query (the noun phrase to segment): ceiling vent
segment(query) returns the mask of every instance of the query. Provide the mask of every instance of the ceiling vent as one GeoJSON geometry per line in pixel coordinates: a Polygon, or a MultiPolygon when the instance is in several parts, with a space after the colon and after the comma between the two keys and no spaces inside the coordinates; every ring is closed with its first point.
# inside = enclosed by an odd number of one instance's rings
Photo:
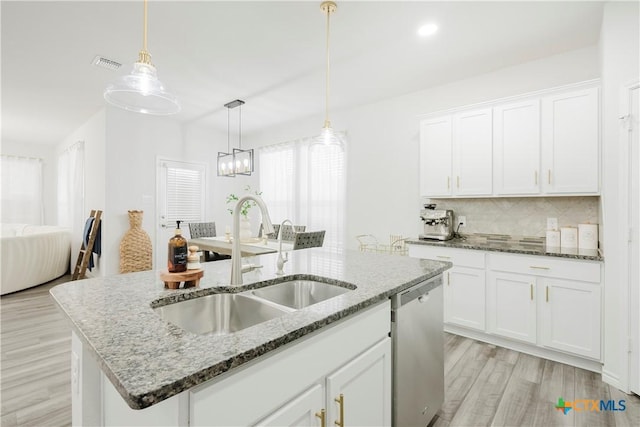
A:
{"type": "Polygon", "coordinates": [[[107,69],[116,71],[115,70],[119,69],[122,65],[122,64],[113,60],[98,55],[93,58],[92,64],[98,67],[107,69]]]}

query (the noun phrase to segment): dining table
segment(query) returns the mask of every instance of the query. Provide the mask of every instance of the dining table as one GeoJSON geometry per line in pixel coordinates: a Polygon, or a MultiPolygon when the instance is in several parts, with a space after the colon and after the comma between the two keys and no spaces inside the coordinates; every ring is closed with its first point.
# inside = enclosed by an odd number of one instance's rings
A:
{"type": "MultiPolygon", "coordinates": [[[[265,239],[254,237],[241,241],[240,248],[242,257],[273,253],[277,252],[280,244],[279,240],[271,239],[265,239]]],[[[188,240],[188,246],[196,245],[201,250],[206,250],[226,255],[232,255],[233,238],[228,238],[224,236],[218,236],[216,237],[207,237],[193,238],[188,240]]],[[[282,251],[288,251],[293,250],[294,243],[290,241],[282,241],[282,251]]]]}

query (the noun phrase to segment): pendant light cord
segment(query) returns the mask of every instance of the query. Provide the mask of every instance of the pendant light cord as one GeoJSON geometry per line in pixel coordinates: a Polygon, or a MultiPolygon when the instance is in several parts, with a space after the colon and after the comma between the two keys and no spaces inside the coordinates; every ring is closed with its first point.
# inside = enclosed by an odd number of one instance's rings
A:
{"type": "Polygon", "coordinates": [[[147,0],[143,0],[143,48],[139,53],[139,57],[138,62],[150,65],[152,65],[151,60],[151,56],[147,49],[147,20],[148,22],[147,13],[147,0]]]}
{"type": "Polygon", "coordinates": [[[240,151],[242,149],[241,144],[241,130],[242,112],[242,104],[240,104],[239,109],[239,147],[240,151]]]}
{"type": "Polygon", "coordinates": [[[227,128],[228,132],[227,138],[228,140],[228,144],[227,153],[230,153],[230,109],[231,108],[227,107],[228,115],[228,124],[227,128]]]}
{"type": "Polygon", "coordinates": [[[329,92],[330,78],[330,23],[331,5],[326,5],[326,11],[327,15],[326,24],[326,97],[325,116],[325,120],[324,127],[326,128],[330,127],[329,112],[329,102],[330,96],[329,92]]]}

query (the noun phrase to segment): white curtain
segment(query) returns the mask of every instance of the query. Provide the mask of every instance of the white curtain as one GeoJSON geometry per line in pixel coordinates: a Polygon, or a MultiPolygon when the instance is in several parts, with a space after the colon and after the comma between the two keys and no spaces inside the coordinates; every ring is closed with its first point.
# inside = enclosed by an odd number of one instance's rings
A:
{"type": "Polygon", "coordinates": [[[84,141],[79,141],[68,148],[59,155],[58,160],[58,225],[67,227],[73,230],[73,236],[80,236],[84,227],[84,222],[90,212],[85,212],[84,201],[84,141]]]}
{"type": "Polygon", "coordinates": [[[6,223],[25,223],[37,225],[43,224],[43,192],[42,159],[1,155],[1,191],[1,216],[1,222],[6,223]]]}
{"type": "Polygon", "coordinates": [[[335,146],[326,146],[312,143],[312,137],[285,143],[259,148],[259,166],[260,190],[269,209],[272,220],[277,223],[289,218],[295,225],[305,225],[307,231],[326,230],[323,247],[340,252],[344,249],[346,172],[346,155],[343,147],[335,146]]]}

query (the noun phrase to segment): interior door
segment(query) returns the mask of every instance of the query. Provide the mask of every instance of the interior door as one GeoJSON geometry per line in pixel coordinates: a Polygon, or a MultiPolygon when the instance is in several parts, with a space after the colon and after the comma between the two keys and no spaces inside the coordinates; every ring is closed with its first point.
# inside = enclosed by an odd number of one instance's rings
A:
{"type": "Polygon", "coordinates": [[[205,217],[206,195],[206,187],[207,165],[202,163],[184,162],[158,158],[157,163],[157,179],[156,234],[154,252],[154,269],[162,269],[167,267],[167,248],[168,240],[174,235],[177,219],[185,224],[180,226],[184,234],[188,239],[188,222],[203,222],[205,217]]]}
{"type": "Polygon", "coordinates": [[[629,216],[630,220],[629,229],[629,256],[628,261],[629,269],[630,303],[629,308],[631,329],[630,334],[633,341],[630,363],[630,388],[633,393],[640,394],[640,272],[640,247],[640,175],[638,170],[640,166],[640,82],[631,87],[628,94],[629,98],[629,116],[628,120],[629,140],[629,182],[628,186],[630,209],[629,216]]]}

